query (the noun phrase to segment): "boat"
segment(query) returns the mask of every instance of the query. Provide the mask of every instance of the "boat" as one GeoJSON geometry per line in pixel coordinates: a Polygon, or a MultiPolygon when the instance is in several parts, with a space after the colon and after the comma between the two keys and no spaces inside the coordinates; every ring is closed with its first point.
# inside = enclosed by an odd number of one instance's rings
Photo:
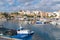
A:
{"type": "Polygon", "coordinates": [[[4,35],[2,34],[4,33],[0,33],[0,36],[4,35]]]}
{"type": "Polygon", "coordinates": [[[46,24],[46,22],[38,21],[36,21],[36,24],[46,24]]]}
{"type": "Polygon", "coordinates": [[[34,34],[34,31],[31,31],[27,29],[24,29],[20,24],[20,28],[17,29],[17,35],[10,36],[13,38],[24,38],[34,34]]]}
{"type": "Polygon", "coordinates": [[[7,36],[13,38],[18,38],[19,39],[24,38],[30,36],[32,36],[34,33],[35,32],[27,29],[24,29],[20,24],[20,27],[19,28],[15,30],[16,29],[10,29],[2,27],[0,29],[1,32],[0,35],[4,36],[2,35],[7,36]],[[1,30],[2,28],[2,32],[1,30]]]}
{"type": "Polygon", "coordinates": [[[55,25],[57,25],[57,22],[53,21],[51,22],[50,23],[50,24],[55,25]]]}
{"type": "Polygon", "coordinates": [[[57,22],[57,25],[60,25],[60,22],[57,22]]]}

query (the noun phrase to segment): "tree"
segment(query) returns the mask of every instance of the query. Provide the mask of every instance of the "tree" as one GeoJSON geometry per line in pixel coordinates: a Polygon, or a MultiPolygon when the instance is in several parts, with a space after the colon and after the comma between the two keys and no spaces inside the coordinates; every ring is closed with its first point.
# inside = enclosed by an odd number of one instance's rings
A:
{"type": "Polygon", "coordinates": [[[14,14],[18,15],[20,13],[16,12],[14,12],[10,14],[14,14]]]}
{"type": "Polygon", "coordinates": [[[7,19],[9,16],[9,14],[5,12],[1,14],[4,15],[7,19]]]}
{"type": "Polygon", "coordinates": [[[22,15],[25,16],[27,16],[27,14],[22,15]]]}
{"type": "Polygon", "coordinates": [[[40,18],[42,16],[36,16],[40,18]]]}

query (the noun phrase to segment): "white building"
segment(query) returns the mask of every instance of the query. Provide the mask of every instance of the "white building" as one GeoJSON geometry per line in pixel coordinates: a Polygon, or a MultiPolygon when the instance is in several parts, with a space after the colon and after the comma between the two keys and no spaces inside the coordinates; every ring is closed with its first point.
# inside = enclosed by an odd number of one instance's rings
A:
{"type": "Polygon", "coordinates": [[[24,12],[24,14],[30,14],[30,11],[26,10],[28,11],[24,12]]]}
{"type": "Polygon", "coordinates": [[[59,18],[60,17],[60,13],[58,12],[52,12],[57,15],[55,18],[59,18]]]}
{"type": "Polygon", "coordinates": [[[40,11],[33,11],[33,14],[34,12],[37,16],[39,12],[40,11]]]}
{"type": "Polygon", "coordinates": [[[53,13],[49,12],[48,14],[49,18],[51,15],[55,15],[53,13]]]}

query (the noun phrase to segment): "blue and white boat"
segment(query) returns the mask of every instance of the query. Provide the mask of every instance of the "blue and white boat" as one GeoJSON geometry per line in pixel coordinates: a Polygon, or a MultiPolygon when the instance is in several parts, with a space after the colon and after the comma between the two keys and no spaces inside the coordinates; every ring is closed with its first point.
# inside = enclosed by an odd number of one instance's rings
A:
{"type": "Polygon", "coordinates": [[[34,34],[34,31],[31,31],[27,29],[24,29],[21,25],[19,29],[17,29],[17,35],[10,36],[13,38],[24,38],[34,34]]]}
{"type": "Polygon", "coordinates": [[[45,22],[37,21],[36,20],[36,24],[45,24],[45,22]]]}
{"type": "Polygon", "coordinates": [[[0,36],[4,36],[12,38],[16,38],[19,39],[31,36],[34,34],[34,31],[33,31],[26,29],[24,29],[20,24],[20,28],[17,29],[17,30],[5,28],[3,27],[0,28],[0,36]]]}

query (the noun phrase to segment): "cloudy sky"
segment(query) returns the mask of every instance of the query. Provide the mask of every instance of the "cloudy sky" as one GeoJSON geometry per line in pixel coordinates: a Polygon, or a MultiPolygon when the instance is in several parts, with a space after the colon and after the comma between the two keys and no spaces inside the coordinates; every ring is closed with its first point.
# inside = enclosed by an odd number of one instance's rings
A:
{"type": "Polygon", "coordinates": [[[7,12],[18,11],[22,9],[23,10],[39,10],[44,11],[51,12],[55,11],[60,10],[60,0],[0,0],[0,11],[5,12],[7,12]]]}

